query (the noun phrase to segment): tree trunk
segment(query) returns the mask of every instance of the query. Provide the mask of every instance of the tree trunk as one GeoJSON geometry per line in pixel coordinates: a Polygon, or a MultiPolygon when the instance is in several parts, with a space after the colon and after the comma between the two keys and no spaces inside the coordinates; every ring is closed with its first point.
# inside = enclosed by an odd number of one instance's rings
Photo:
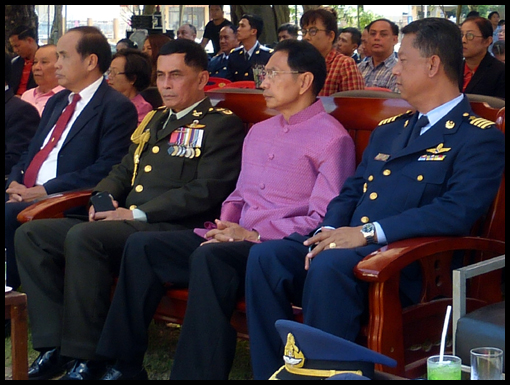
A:
{"type": "Polygon", "coordinates": [[[302,5],[304,13],[305,12],[306,12],[312,9],[316,9],[320,7],[320,5],[302,5]]]}
{"type": "Polygon", "coordinates": [[[63,5],[54,5],[54,19],[52,25],[51,33],[48,40],[48,44],[56,44],[60,38],[64,33],[63,16],[63,5]]]}
{"type": "Polygon", "coordinates": [[[12,53],[12,48],[9,43],[8,38],[12,30],[16,27],[21,25],[25,25],[29,27],[34,28],[36,33],[36,42],[38,39],[38,17],[35,11],[35,5],[5,5],[5,46],[8,51],[12,53]]]}

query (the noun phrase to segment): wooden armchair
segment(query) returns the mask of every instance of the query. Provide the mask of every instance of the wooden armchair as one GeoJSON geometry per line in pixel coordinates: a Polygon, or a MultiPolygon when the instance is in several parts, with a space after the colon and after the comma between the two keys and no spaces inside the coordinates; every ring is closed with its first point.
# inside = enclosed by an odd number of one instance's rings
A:
{"type": "MultiPolygon", "coordinates": [[[[360,341],[372,350],[380,352],[397,360],[398,366],[394,369],[382,367],[376,369],[409,378],[415,378],[424,373],[426,358],[438,351],[437,341],[439,341],[447,305],[451,304],[452,291],[451,264],[455,251],[465,251],[463,258],[465,264],[504,254],[505,194],[503,180],[497,197],[487,216],[479,222],[471,237],[411,239],[392,244],[369,256],[359,264],[355,270],[357,277],[370,283],[368,320],[360,335],[360,341]],[[424,274],[422,300],[418,305],[405,308],[401,305],[399,294],[399,278],[401,269],[418,260],[424,274]]],[[[327,111],[341,122],[353,137],[359,163],[371,133],[381,120],[404,113],[412,107],[400,98],[322,97],[327,111]]],[[[277,113],[267,108],[263,96],[259,90],[236,90],[225,88],[208,92],[214,106],[230,109],[240,117],[248,128],[253,124],[273,116],[277,113]]],[[[40,218],[61,217],[66,209],[88,203],[90,191],[61,194],[48,200],[39,202],[24,210],[17,218],[22,222],[40,218]]],[[[155,319],[167,322],[183,323],[188,291],[170,287],[156,312],[155,319]]],[[[485,304],[499,301],[501,297],[500,275],[470,287],[471,298],[468,302],[468,309],[474,309],[485,304]]],[[[479,102],[471,102],[476,113],[489,120],[497,121],[498,126],[505,131],[505,109],[498,110],[479,102]]],[[[231,322],[241,337],[248,338],[244,300],[240,301],[231,322]]],[[[299,309],[295,308],[296,320],[300,319],[299,309]]]]}
{"type": "MultiPolygon", "coordinates": [[[[505,253],[505,178],[503,177],[498,193],[486,216],[474,226],[472,237],[444,237],[411,239],[391,244],[365,258],[355,269],[355,274],[359,279],[369,282],[369,320],[363,332],[367,347],[396,359],[399,365],[395,369],[383,368],[378,369],[409,378],[416,378],[426,372],[426,357],[439,353],[439,344],[447,306],[452,304],[452,262],[454,257],[462,259],[462,266],[496,257],[505,253]],[[399,273],[403,268],[416,261],[420,264],[423,275],[422,295],[420,303],[414,306],[402,308],[399,296],[399,273]]],[[[502,274],[495,272],[473,280],[468,290],[468,295],[466,305],[469,312],[483,306],[501,301],[502,295],[501,282],[502,274]]],[[[499,128],[505,131],[505,108],[499,111],[496,121],[499,128]]],[[[452,329],[450,327],[448,351],[452,352],[452,329]]]]}

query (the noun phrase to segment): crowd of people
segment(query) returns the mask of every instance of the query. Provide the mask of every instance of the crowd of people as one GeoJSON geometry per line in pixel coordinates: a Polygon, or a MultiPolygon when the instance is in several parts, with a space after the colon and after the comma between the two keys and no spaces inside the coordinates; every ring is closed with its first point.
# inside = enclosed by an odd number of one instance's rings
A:
{"type": "MultiPolygon", "coordinates": [[[[476,125],[466,92],[504,98],[504,26],[479,16],[468,17],[460,27],[445,19],[427,18],[413,22],[402,29],[388,19],[374,20],[362,32],[355,28],[338,29],[336,12],[326,7],[305,12],[299,26],[285,24],[278,31],[279,42],[270,49],[259,42],[265,21],[257,15],[244,14],[236,27],[224,17],[222,5],[210,5],[212,19],[200,44],[196,42],[196,28],[188,23],[180,27],[175,40],[165,35],[149,35],[140,49],[128,39],[119,42],[114,56],[104,35],[95,27],[75,27],[64,34],[55,45],[38,46],[33,31],[23,25],[8,37],[17,58],[5,54],[6,116],[6,150],[5,239],[8,286],[27,292],[33,347],[40,353],[29,369],[30,380],[46,380],[65,373],[66,380],[148,380],[143,361],[148,345],[148,327],[168,283],[189,288],[188,304],[170,379],[227,379],[234,359],[237,334],[229,322],[238,299],[246,297],[252,366],[255,379],[268,379],[282,365],[283,345],[274,322],[292,318],[292,305],[302,306],[305,324],[354,342],[366,307],[367,287],[354,277],[353,268],[364,257],[388,243],[413,237],[465,235],[489,207],[501,182],[505,161],[504,135],[493,124],[482,130],[476,125]],[[416,111],[389,120],[376,129],[357,169],[354,144],[343,125],[327,113],[320,97],[369,87],[384,88],[400,94],[416,111]],[[214,107],[204,90],[211,76],[237,81],[258,79],[268,106],[279,114],[252,127],[247,135],[242,120],[231,111],[214,107]],[[35,201],[52,193],[92,188],[94,197],[104,192],[112,207],[104,210],[95,205],[69,213],[64,219],[37,220],[20,226],[16,215],[35,201]],[[157,87],[163,104],[156,109],[141,96],[147,87],[157,87]],[[443,150],[440,162],[422,155],[432,147],[443,150]],[[215,50],[211,58],[203,48],[211,41],[215,50]],[[398,54],[394,49],[403,34],[398,54]],[[117,276],[113,299],[110,290],[117,276]]],[[[421,275],[414,264],[401,278],[401,292],[409,305],[418,300],[421,275]]]]}

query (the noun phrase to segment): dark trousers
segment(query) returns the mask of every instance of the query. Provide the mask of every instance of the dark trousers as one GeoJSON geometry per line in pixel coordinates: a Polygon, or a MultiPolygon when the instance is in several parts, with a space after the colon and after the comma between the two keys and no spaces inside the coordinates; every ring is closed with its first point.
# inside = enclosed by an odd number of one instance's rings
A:
{"type": "Polygon", "coordinates": [[[237,334],[230,322],[237,300],[244,295],[244,280],[247,258],[253,243],[245,242],[212,244],[200,246],[205,240],[190,231],[178,232],[144,233],[132,235],[126,244],[119,281],[98,347],[97,353],[105,357],[140,363],[143,359],[148,343],[147,330],[156,309],[165,291],[164,284],[171,283],[190,286],[186,313],[178,344],[171,376],[171,380],[184,379],[190,380],[227,379],[235,356],[237,334]]]}
{"type": "Polygon", "coordinates": [[[284,240],[267,242],[253,247],[249,256],[246,275],[246,296],[251,358],[255,380],[268,380],[284,363],[282,358],[284,345],[275,327],[275,321],[282,319],[293,319],[292,304],[303,307],[304,323],[353,342],[356,338],[360,328],[361,318],[366,308],[366,297],[367,285],[356,279],[352,270],[362,258],[379,248],[379,246],[370,246],[354,250],[330,250],[322,252],[314,259],[308,272],[304,268],[308,248],[295,240],[284,240]]]}
{"type": "Polygon", "coordinates": [[[13,287],[15,291],[19,287],[21,283],[19,275],[15,256],[14,241],[15,232],[20,227],[20,223],[17,220],[17,215],[27,207],[30,206],[30,203],[23,202],[19,203],[5,203],[5,248],[7,267],[7,286],[13,287]]]}
{"type": "Polygon", "coordinates": [[[109,309],[113,279],[118,273],[125,242],[131,234],[139,231],[160,230],[164,225],[153,225],[136,222],[117,221],[111,222],[84,222],[78,219],[54,219],[52,220],[38,220],[25,224],[18,229],[15,236],[16,255],[22,284],[28,296],[28,310],[31,323],[33,344],[35,349],[60,347],[64,356],[81,359],[96,359],[96,347],[109,309]]]}

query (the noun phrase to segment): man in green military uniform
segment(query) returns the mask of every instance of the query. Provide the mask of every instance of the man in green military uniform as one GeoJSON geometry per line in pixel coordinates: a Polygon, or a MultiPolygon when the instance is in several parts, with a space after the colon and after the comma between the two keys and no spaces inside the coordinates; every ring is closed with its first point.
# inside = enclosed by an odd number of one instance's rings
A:
{"type": "Polygon", "coordinates": [[[258,40],[262,33],[264,24],[263,19],[256,15],[244,14],[241,19],[237,31],[237,37],[242,46],[233,50],[230,55],[228,61],[226,78],[232,81],[241,81],[254,80],[260,84],[263,79],[256,79],[257,69],[259,73],[262,71],[272,55],[273,50],[262,45],[258,40]]]}
{"type": "Polygon", "coordinates": [[[203,90],[209,79],[207,54],[197,43],[186,40],[176,40],[162,47],[158,61],[158,85],[165,107],[149,114],[132,136],[133,144],[127,156],[94,189],[95,193],[106,192],[111,195],[115,207],[113,211],[98,212],[91,206],[88,221],[72,218],[33,221],[22,226],[16,234],[16,248],[22,283],[30,299],[29,308],[34,348],[41,353],[29,370],[30,379],[48,379],[62,372],[66,363],[75,360],[73,365],[64,378],[70,380],[91,380],[101,378],[107,366],[94,353],[110,304],[110,294],[114,276],[118,273],[125,243],[130,234],[140,231],[164,231],[188,229],[203,226],[204,222],[219,215],[222,203],[234,189],[240,172],[242,147],[245,131],[241,120],[229,111],[213,108],[203,90]]]}

